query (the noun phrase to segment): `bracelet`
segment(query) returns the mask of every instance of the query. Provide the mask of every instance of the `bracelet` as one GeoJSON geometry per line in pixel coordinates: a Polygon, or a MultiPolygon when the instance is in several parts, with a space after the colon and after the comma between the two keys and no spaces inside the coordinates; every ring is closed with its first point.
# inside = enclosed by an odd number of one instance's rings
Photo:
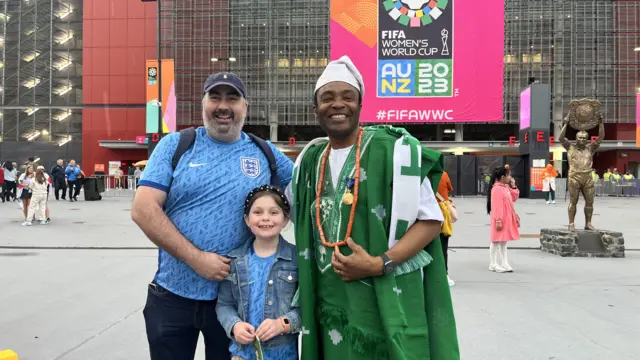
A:
{"type": "Polygon", "coordinates": [[[283,333],[288,333],[290,330],[290,325],[289,320],[283,317],[281,317],[279,318],[282,328],[283,326],[283,333]]]}

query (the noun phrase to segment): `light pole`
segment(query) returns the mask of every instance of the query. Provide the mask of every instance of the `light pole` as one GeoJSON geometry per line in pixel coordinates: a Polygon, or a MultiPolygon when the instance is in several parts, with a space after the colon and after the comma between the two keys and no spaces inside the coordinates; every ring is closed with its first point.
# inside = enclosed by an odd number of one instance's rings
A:
{"type": "MultiPolygon", "coordinates": [[[[157,144],[163,136],[162,115],[162,70],[161,35],[161,0],[155,0],[157,3],[157,52],[158,72],[157,76],[158,80],[158,102],[154,105],[158,107],[157,132],[157,138],[154,138],[153,134],[148,135],[151,137],[147,139],[148,147],[148,157],[150,157],[157,144]]],[[[145,1],[151,1],[149,0],[142,0],[145,1]]]]}

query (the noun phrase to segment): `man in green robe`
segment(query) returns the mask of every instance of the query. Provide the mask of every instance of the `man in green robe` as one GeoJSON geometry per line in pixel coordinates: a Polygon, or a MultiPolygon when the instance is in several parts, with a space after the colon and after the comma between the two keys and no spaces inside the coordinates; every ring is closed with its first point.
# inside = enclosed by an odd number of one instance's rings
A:
{"type": "Polygon", "coordinates": [[[434,195],[442,172],[442,156],[437,152],[422,148],[417,140],[403,129],[386,126],[359,127],[359,118],[364,87],[361,75],[347,56],[328,64],[317,84],[314,96],[314,110],[319,123],[329,138],[312,140],[299,156],[294,169],[292,188],[293,192],[295,233],[299,262],[299,297],[302,319],[302,360],[460,360],[453,310],[440,242],[438,238],[443,217],[434,195]],[[341,246],[334,245],[346,240],[341,246]]]}

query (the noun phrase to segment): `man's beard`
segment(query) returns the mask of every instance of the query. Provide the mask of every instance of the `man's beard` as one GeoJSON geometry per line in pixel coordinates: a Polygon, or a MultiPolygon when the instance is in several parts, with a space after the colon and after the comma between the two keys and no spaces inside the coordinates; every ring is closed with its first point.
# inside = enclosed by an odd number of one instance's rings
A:
{"type": "Polygon", "coordinates": [[[235,114],[230,110],[217,110],[212,113],[208,113],[203,109],[203,122],[208,135],[215,140],[223,142],[233,142],[239,138],[244,123],[244,119],[237,119],[235,114]],[[221,129],[221,127],[225,127],[228,125],[218,125],[214,117],[221,116],[229,117],[232,119],[227,129],[221,129]]]}

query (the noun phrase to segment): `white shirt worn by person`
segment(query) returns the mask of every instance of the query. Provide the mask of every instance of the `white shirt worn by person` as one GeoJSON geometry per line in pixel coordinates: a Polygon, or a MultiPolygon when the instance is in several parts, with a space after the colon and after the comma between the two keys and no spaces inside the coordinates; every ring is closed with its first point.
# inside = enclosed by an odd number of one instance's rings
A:
{"type": "Polygon", "coordinates": [[[18,188],[17,197],[21,197],[23,191],[26,191],[30,193],[32,192],[32,190],[29,186],[31,182],[32,180],[33,182],[33,177],[26,177],[26,173],[24,173],[19,176],[18,181],[18,185],[19,185],[23,186],[18,188]]]}
{"type": "Polygon", "coordinates": [[[17,171],[15,168],[13,170],[9,171],[5,168],[4,175],[4,180],[7,181],[15,182],[16,181],[17,171]]]}
{"type": "Polygon", "coordinates": [[[41,185],[34,177],[31,181],[29,185],[29,189],[31,190],[33,195],[47,195],[48,183],[47,178],[45,177],[44,181],[41,185]]]}

